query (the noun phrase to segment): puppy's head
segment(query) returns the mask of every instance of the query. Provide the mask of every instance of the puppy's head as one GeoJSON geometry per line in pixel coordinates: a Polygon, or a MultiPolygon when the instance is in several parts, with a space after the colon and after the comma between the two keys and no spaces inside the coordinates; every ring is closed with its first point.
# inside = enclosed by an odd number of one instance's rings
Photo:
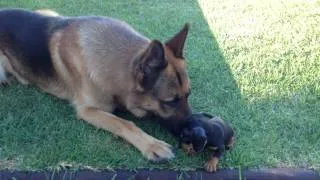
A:
{"type": "Polygon", "coordinates": [[[206,134],[205,129],[200,126],[195,125],[194,126],[192,122],[187,122],[190,123],[186,127],[182,129],[180,136],[181,140],[182,148],[188,152],[193,153],[195,153],[203,151],[207,143],[207,138],[206,134]]]}
{"type": "Polygon", "coordinates": [[[183,48],[188,32],[189,26],[187,23],[181,31],[176,34],[173,38],[164,43],[162,43],[156,40],[151,41],[149,45],[138,54],[134,61],[133,70],[134,68],[135,85],[134,89],[136,93],[134,102],[135,102],[134,108],[132,108],[132,113],[136,115],[143,115],[147,112],[151,112],[159,116],[163,119],[167,119],[176,121],[185,120],[185,118],[191,114],[191,110],[188,101],[188,97],[190,93],[190,84],[186,69],[185,61],[183,55],[183,48]]]}

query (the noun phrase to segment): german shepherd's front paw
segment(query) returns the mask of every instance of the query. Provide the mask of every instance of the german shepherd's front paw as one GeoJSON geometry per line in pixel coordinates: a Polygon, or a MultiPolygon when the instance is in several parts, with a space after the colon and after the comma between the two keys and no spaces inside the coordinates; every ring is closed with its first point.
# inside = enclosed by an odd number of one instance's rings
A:
{"type": "Polygon", "coordinates": [[[147,149],[144,153],[144,155],[147,159],[152,161],[155,162],[163,162],[171,159],[175,157],[175,156],[172,150],[172,146],[168,144],[163,141],[158,140],[154,140],[153,142],[148,145],[147,149]]]}

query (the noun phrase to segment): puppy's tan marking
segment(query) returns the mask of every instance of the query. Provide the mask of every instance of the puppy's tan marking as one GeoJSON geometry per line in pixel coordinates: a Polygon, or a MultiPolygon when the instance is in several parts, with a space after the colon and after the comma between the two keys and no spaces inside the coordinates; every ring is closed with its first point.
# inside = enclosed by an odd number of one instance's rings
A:
{"type": "Polygon", "coordinates": [[[181,146],[185,153],[189,155],[194,155],[196,153],[193,147],[192,143],[188,144],[182,143],[181,146]]]}

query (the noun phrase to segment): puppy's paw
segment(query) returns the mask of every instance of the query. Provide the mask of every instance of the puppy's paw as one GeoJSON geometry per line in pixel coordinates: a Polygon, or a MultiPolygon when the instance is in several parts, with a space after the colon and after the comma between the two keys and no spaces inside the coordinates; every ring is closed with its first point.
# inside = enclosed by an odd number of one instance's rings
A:
{"type": "Polygon", "coordinates": [[[204,169],[208,172],[216,172],[216,165],[208,162],[204,165],[204,169]]]}
{"type": "Polygon", "coordinates": [[[147,148],[145,152],[143,153],[146,158],[151,161],[156,162],[164,162],[171,159],[175,157],[175,156],[172,150],[172,146],[168,144],[163,141],[158,140],[154,140],[153,143],[150,143],[147,148]]]}
{"type": "Polygon", "coordinates": [[[218,158],[214,157],[213,157],[207,162],[206,163],[204,166],[204,169],[208,172],[216,172],[217,170],[218,158]]]}

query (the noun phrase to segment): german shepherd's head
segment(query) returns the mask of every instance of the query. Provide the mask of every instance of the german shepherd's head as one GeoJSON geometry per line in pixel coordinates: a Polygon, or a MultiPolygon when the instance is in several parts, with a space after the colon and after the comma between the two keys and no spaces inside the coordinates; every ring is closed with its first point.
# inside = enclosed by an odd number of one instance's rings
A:
{"type": "Polygon", "coordinates": [[[172,120],[178,122],[184,119],[191,114],[191,109],[188,102],[188,97],[190,93],[190,82],[187,74],[185,62],[183,55],[183,50],[189,27],[189,24],[185,24],[185,26],[173,37],[163,44],[156,40],[151,41],[146,49],[142,50],[136,58],[134,64],[135,89],[137,93],[136,102],[139,109],[147,112],[151,112],[157,115],[163,119],[172,120]]]}

